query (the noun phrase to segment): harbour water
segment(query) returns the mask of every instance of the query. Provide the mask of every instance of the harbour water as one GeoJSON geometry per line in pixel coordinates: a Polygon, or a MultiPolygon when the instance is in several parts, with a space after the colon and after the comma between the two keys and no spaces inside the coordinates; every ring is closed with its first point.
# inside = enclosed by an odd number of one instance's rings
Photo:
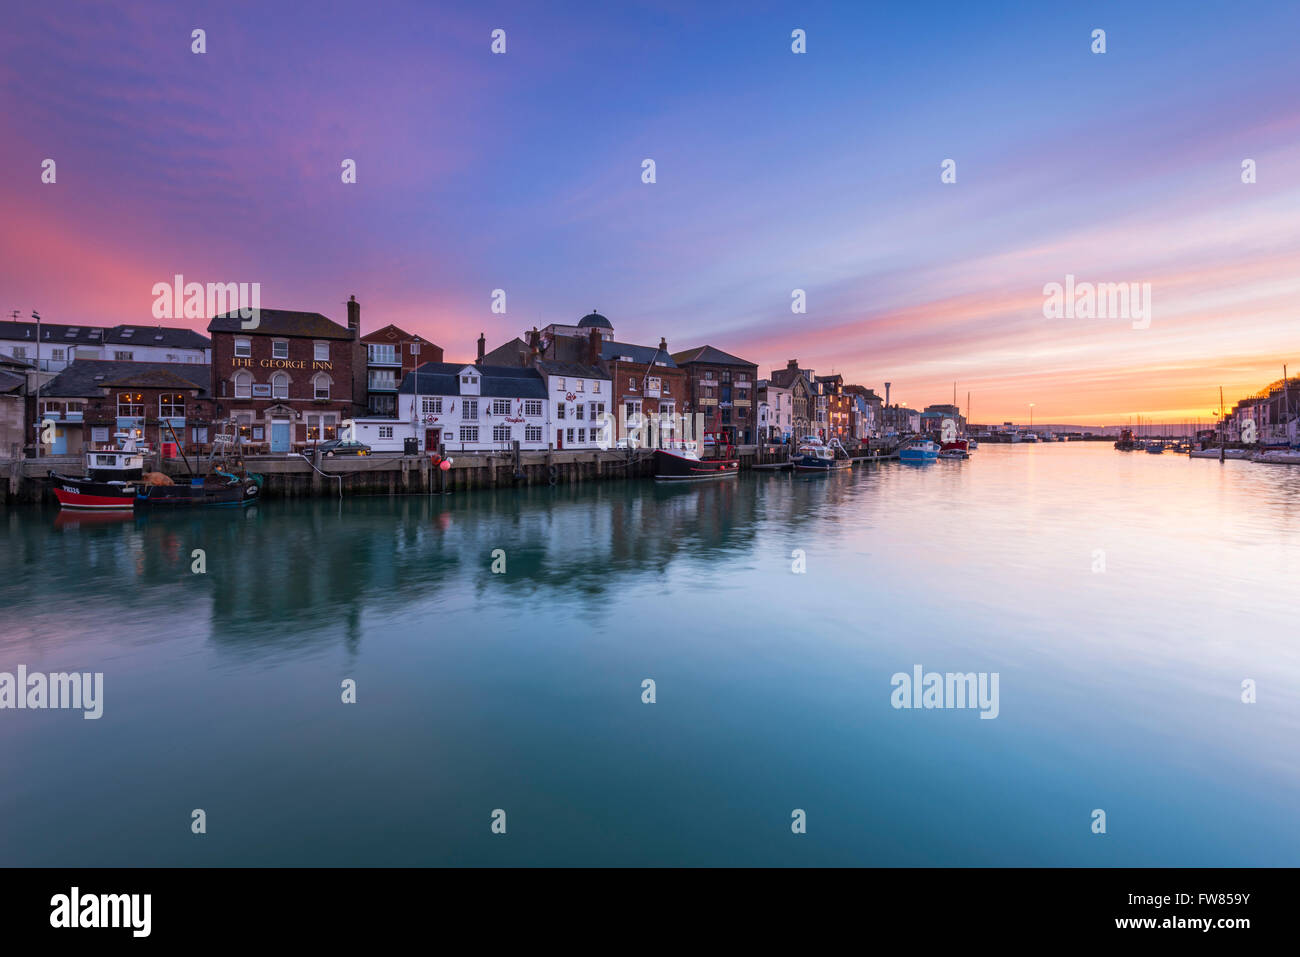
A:
{"type": "Polygon", "coordinates": [[[1119,453],[1106,444],[982,447],[968,462],[886,463],[832,475],[747,474],[726,483],[664,488],[646,480],[423,497],[264,503],[246,511],[99,519],[24,508],[8,510],[0,559],[0,672],[103,672],[102,718],[55,710],[0,710],[0,865],[1293,865],[1300,856],[1300,643],[1300,468],[1119,453]],[[894,709],[891,676],[924,671],[999,674],[997,718],[969,709],[894,709]],[[190,832],[194,808],[205,810],[207,834],[190,832]],[[343,680],[356,680],[356,704],[341,702],[343,680]],[[506,834],[491,832],[493,810],[506,811],[506,834]],[[807,833],[792,833],[793,810],[806,811],[807,833]],[[1094,809],[1106,811],[1106,834],[1092,833],[1094,809]],[[1256,682],[1256,703],[1242,702],[1245,680],[1256,682]],[[655,681],[655,703],[642,702],[645,678],[655,681]],[[493,550],[502,549],[506,572],[493,574],[493,550]]]}

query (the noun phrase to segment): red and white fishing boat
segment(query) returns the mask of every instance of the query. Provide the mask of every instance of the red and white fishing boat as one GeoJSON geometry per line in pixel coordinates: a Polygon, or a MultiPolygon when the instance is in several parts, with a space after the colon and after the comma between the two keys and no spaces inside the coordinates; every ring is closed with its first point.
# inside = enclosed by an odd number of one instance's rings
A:
{"type": "Polygon", "coordinates": [[[133,510],[143,471],[143,457],[132,438],[126,438],[120,448],[89,449],[85,452],[86,472],[85,477],[75,477],[49,471],[53,492],[62,508],[85,510],[133,510]]]}
{"type": "Polygon", "coordinates": [[[739,461],[731,453],[730,447],[726,448],[726,453],[717,457],[701,458],[694,442],[672,442],[667,448],[655,448],[656,480],[686,481],[724,478],[738,476],[739,461]]]}

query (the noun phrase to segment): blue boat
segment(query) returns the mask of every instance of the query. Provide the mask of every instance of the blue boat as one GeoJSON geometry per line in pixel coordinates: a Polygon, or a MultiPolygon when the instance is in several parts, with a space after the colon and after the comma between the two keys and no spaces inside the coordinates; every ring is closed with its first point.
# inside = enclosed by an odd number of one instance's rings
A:
{"type": "Polygon", "coordinates": [[[938,448],[932,440],[922,440],[914,443],[900,450],[899,459],[904,462],[921,463],[937,460],[938,448]]]}

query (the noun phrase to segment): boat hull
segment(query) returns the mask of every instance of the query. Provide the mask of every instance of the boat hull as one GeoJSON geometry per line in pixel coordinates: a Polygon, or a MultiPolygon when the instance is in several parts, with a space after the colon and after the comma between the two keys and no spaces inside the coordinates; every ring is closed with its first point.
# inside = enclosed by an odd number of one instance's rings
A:
{"type": "Polygon", "coordinates": [[[61,508],[90,511],[128,511],[134,509],[138,485],[96,481],[49,472],[53,493],[61,508]]]}
{"type": "Polygon", "coordinates": [[[697,481],[721,479],[737,476],[739,471],[739,461],[735,459],[699,459],[681,455],[656,448],[654,455],[656,467],[655,479],[665,481],[697,481]]]}
{"type": "MultiPolygon", "coordinates": [[[[1215,459],[1221,458],[1221,450],[1217,449],[1198,449],[1188,452],[1189,458],[1215,459]]],[[[1239,460],[1248,458],[1246,450],[1240,449],[1223,449],[1222,456],[1225,460],[1239,460]]]]}
{"type": "Polygon", "coordinates": [[[204,506],[241,506],[251,504],[257,500],[260,494],[258,484],[249,478],[237,482],[218,484],[155,486],[143,486],[138,489],[136,497],[136,507],[143,510],[165,508],[184,508],[204,506]]]}
{"type": "Polygon", "coordinates": [[[903,462],[920,463],[935,461],[938,453],[912,449],[904,449],[899,452],[899,460],[903,462]]]}

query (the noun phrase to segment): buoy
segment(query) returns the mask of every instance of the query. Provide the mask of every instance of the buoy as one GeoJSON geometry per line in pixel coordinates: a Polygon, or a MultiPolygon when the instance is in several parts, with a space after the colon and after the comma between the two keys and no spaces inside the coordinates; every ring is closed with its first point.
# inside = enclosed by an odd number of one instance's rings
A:
{"type": "Polygon", "coordinates": [[[446,471],[450,469],[451,465],[450,460],[442,460],[439,464],[440,470],[446,471]]]}

